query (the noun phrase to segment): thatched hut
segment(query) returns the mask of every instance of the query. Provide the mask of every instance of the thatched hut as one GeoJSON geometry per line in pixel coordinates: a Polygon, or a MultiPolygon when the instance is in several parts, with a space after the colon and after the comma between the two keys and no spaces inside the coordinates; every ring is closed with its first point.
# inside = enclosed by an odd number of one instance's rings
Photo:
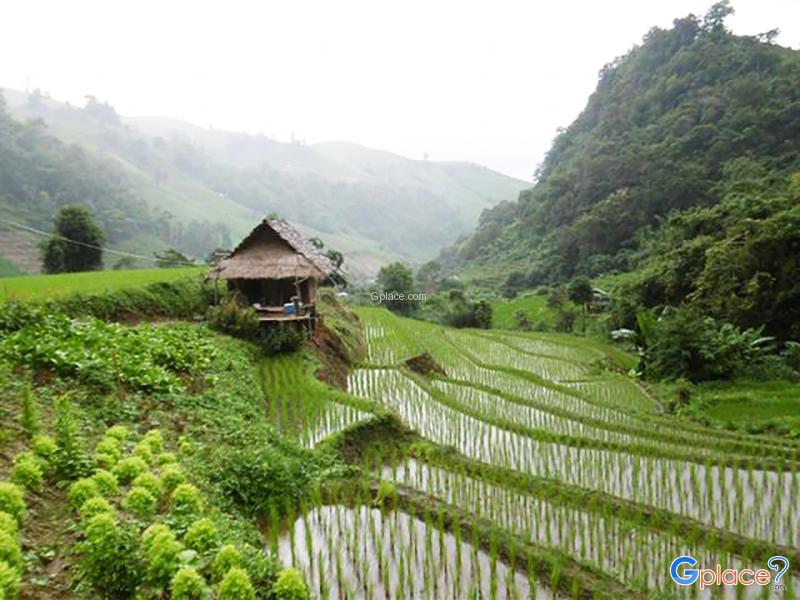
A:
{"type": "Polygon", "coordinates": [[[281,219],[265,219],[235,248],[231,255],[212,268],[207,277],[211,280],[227,280],[229,288],[236,290],[257,312],[261,321],[285,321],[314,319],[319,287],[336,269],[335,264],[320,252],[318,248],[286,221],[281,219]]]}

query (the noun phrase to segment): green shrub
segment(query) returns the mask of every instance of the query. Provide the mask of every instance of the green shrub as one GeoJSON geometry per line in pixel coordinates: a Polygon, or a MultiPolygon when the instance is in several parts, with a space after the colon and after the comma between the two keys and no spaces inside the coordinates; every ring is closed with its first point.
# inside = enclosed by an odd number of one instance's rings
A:
{"type": "Polygon", "coordinates": [[[22,562],[22,554],[20,544],[16,535],[10,532],[0,530],[0,561],[4,561],[12,567],[19,568],[22,562]]]}
{"type": "Polygon", "coordinates": [[[48,464],[52,464],[56,457],[58,450],[58,446],[53,438],[45,434],[37,434],[33,436],[32,443],[32,447],[35,454],[48,464]]]}
{"type": "Polygon", "coordinates": [[[168,463],[161,468],[160,477],[163,488],[165,492],[171,492],[179,485],[185,482],[186,478],[180,466],[174,463],[168,463]]]}
{"type": "Polygon", "coordinates": [[[74,409],[71,402],[67,396],[62,396],[57,399],[55,406],[55,426],[56,434],[55,438],[58,449],[56,457],[56,468],[59,475],[66,479],[74,479],[83,475],[89,471],[89,461],[84,449],[85,447],[83,439],[79,432],[76,420],[73,413],[74,409]]]}
{"type": "Polygon", "coordinates": [[[71,504],[76,510],[80,508],[86,500],[93,497],[100,496],[101,493],[97,485],[93,479],[89,478],[83,478],[73,483],[69,488],[67,496],[71,504]]]}
{"type": "Polygon", "coordinates": [[[146,443],[150,448],[153,454],[160,454],[163,450],[163,438],[162,433],[158,430],[153,429],[147,432],[144,437],[142,441],[146,443]]]}
{"type": "Polygon", "coordinates": [[[242,556],[237,547],[231,544],[226,544],[220,548],[211,566],[212,577],[214,581],[219,581],[234,567],[238,567],[242,565],[242,556]]]}
{"type": "Polygon", "coordinates": [[[182,483],[175,488],[170,497],[170,508],[172,513],[176,516],[182,518],[193,518],[201,515],[203,508],[203,503],[199,492],[195,486],[187,483],[182,483]]]}
{"type": "MultiPolygon", "coordinates": [[[[240,566],[246,570],[254,587],[258,590],[272,590],[278,574],[282,567],[282,565],[277,557],[272,554],[266,554],[262,548],[256,547],[249,544],[243,544],[241,547],[242,558],[240,566]]],[[[258,597],[264,597],[260,592],[258,597]]]]}
{"type": "Polygon", "coordinates": [[[166,587],[180,566],[179,556],[184,547],[176,540],[172,531],[157,533],[149,543],[145,556],[147,568],[147,578],[153,584],[160,587],[166,587]]]}
{"type": "Polygon", "coordinates": [[[100,495],[87,499],[80,508],[79,513],[83,520],[88,520],[97,515],[103,513],[108,513],[115,517],[116,517],[116,511],[108,501],[100,495]]]}
{"type": "Polygon", "coordinates": [[[135,445],[132,453],[134,457],[138,457],[145,461],[149,465],[154,464],[155,458],[152,450],[149,444],[143,441],[141,441],[135,445]]]}
{"type": "Polygon", "coordinates": [[[229,570],[220,583],[218,588],[219,600],[256,600],[255,591],[246,571],[238,567],[234,567],[229,570]]]}
{"type": "Polygon", "coordinates": [[[183,542],[187,547],[200,553],[204,553],[216,547],[218,542],[218,533],[215,524],[209,518],[203,518],[193,522],[188,528],[184,537],[183,542]]]}
{"type": "Polygon", "coordinates": [[[18,530],[18,524],[15,518],[10,514],[6,512],[2,511],[0,514],[0,531],[5,531],[10,533],[17,536],[18,530]]]}
{"type": "Polygon", "coordinates": [[[44,477],[42,469],[38,458],[32,452],[20,452],[15,458],[13,467],[10,478],[13,482],[27,489],[35,491],[41,490],[44,477]]]}
{"type": "Polygon", "coordinates": [[[32,392],[30,385],[26,384],[23,389],[23,397],[22,408],[20,416],[20,424],[27,438],[32,439],[35,434],[37,434],[40,428],[40,413],[32,392]]]}
{"type": "Polygon", "coordinates": [[[129,483],[142,473],[148,471],[148,465],[141,457],[135,456],[130,456],[119,461],[113,468],[113,472],[117,477],[120,483],[125,484],[129,483]]]}
{"type": "Polygon", "coordinates": [[[273,589],[276,600],[309,600],[310,595],[302,574],[294,568],[289,567],[283,570],[279,573],[273,589]]]}
{"type": "Polygon", "coordinates": [[[112,455],[103,453],[97,453],[93,455],[92,459],[96,466],[106,470],[110,470],[114,468],[116,464],[118,459],[112,455]]]}
{"type": "Polygon", "coordinates": [[[132,482],[131,485],[137,487],[142,487],[148,490],[156,498],[160,497],[163,491],[162,484],[158,476],[148,471],[147,471],[137,476],[132,482]]]}
{"type": "Polygon", "coordinates": [[[170,592],[172,600],[200,600],[206,596],[207,590],[204,579],[194,568],[186,566],[180,568],[173,577],[170,584],[170,592]]]}
{"type": "Polygon", "coordinates": [[[125,497],[122,503],[123,508],[133,516],[144,519],[153,516],[156,512],[158,504],[157,498],[153,496],[149,490],[143,487],[132,487],[125,497]]]}
{"type": "Polygon", "coordinates": [[[174,453],[168,452],[163,452],[157,456],[157,461],[158,465],[163,465],[172,464],[177,462],[177,458],[174,453]]]}
{"type": "Polygon", "coordinates": [[[23,490],[15,484],[7,481],[0,481],[0,511],[5,512],[15,518],[20,527],[27,517],[27,508],[23,490]]]}
{"type": "Polygon", "coordinates": [[[209,327],[238,338],[250,341],[256,340],[259,334],[260,324],[254,310],[250,307],[242,308],[234,297],[222,304],[210,307],[207,312],[207,319],[209,327]]]}
{"type": "Polygon", "coordinates": [[[104,512],[90,518],[84,528],[85,539],[79,544],[80,556],[80,573],[101,595],[113,598],[121,598],[130,597],[132,591],[138,587],[141,576],[141,565],[135,542],[135,536],[132,531],[118,522],[112,514],[104,512]]]}
{"type": "Polygon", "coordinates": [[[110,471],[101,468],[95,470],[94,474],[91,477],[101,494],[105,496],[113,495],[117,493],[119,488],[119,483],[117,477],[110,471]]]}
{"type": "Polygon", "coordinates": [[[19,571],[4,561],[0,560],[0,598],[4,600],[12,600],[17,598],[19,593],[20,575],[19,571]]]}
{"type": "Polygon", "coordinates": [[[123,455],[123,442],[116,438],[107,435],[99,441],[95,447],[95,454],[106,454],[112,456],[116,461],[123,455]]]}
{"type": "Polygon", "coordinates": [[[174,535],[169,526],[163,523],[154,523],[145,529],[141,537],[141,548],[143,553],[147,554],[152,543],[155,538],[162,534],[174,535]]]}
{"type": "Polygon", "coordinates": [[[306,335],[303,329],[289,324],[279,323],[261,331],[260,339],[258,341],[264,352],[269,355],[294,352],[302,347],[306,339],[306,335]]]}
{"type": "Polygon", "coordinates": [[[120,442],[123,442],[127,440],[129,436],[129,430],[126,426],[122,425],[115,425],[106,430],[106,437],[114,438],[120,442]]]}

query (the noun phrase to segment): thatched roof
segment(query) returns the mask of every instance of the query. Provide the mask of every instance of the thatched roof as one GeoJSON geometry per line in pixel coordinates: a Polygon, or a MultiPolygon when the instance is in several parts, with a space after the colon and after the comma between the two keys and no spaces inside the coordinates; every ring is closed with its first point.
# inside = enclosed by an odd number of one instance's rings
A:
{"type": "Polygon", "coordinates": [[[307,278],[324,279],[336,269],[334,263],[320,252],[311,242],[286,221],[281,219],[265,219],[236,247],[230,256],[211,269],[208,275],[209,279],[268,279],[307,278]]]}

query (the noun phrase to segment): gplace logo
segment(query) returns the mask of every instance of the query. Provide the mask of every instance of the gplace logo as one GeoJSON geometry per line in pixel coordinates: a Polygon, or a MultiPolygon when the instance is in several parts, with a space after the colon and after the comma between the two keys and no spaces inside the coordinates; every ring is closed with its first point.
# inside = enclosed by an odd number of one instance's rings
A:
{"type": "Polygon", "coordinates": [[[715,569],[705,568],[697,569],[697,560],[687,554],[674,559],[670,566],[670,576],[678,585],[689,586],[699,581],[701,591],[709,586],[730,585],[740,585],[749,586],[753,585],[766,586],[771,584],[778,589],[782,577],[789,567],[789,560],[782,556],[773,556],[767,562],[768,568],[777,573],[773,582],[771,572],[767,569],[746,569],[723,568],[718,564],[715,569]]]}

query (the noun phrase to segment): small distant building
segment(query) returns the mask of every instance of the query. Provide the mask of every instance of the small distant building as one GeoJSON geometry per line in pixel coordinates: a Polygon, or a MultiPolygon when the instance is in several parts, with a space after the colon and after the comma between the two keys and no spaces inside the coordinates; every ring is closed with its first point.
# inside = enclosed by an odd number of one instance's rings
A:
{"type": "Polygon", "coordinates": [[[336,265],[309,240],[283,219],[265,219],[246,236],[227,258],[221,261],[209,271],[206,279],[216,281],[223,280],[255,309],[260,321],[307,321],[312,327],[315,320],[319,287],[336,271],[336,265]]]}

